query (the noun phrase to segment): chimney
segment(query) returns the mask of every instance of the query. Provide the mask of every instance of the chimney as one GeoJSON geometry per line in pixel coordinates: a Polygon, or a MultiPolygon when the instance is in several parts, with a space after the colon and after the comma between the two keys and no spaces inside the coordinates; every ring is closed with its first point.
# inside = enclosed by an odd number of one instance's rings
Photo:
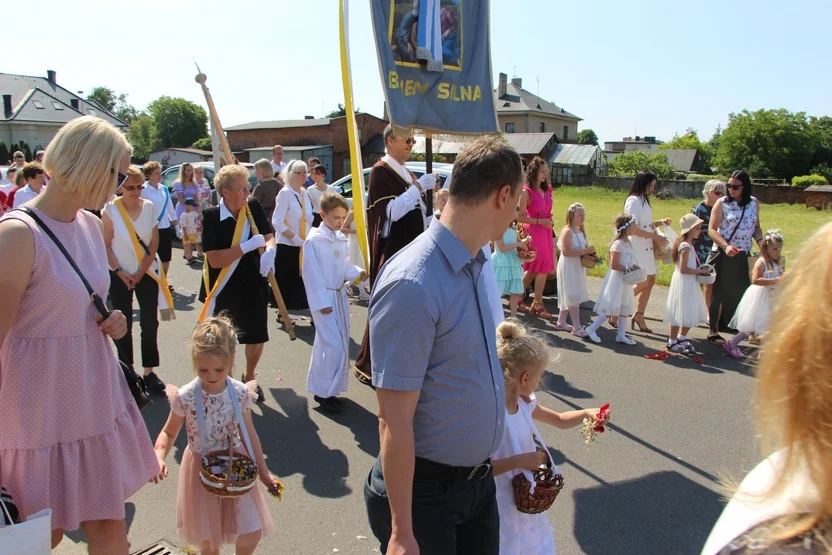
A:
{"type": "Polygon", "coordinates": [[[518,78],[514,77],[516,78],[512,78],[511,82],[512,84],[513,85],[519,88],[522,88],[522,78],[518,78]]]}
{"type": "Polygon", "coordinates": [[[4,111],[5,117],[9,117],[12,112],[12,96],[9,94],[3,94],[3,101],[4,111]]]}
{"type": "Polygon", "coordinates": [[[314,116],[308,115],[307,115],[303,118],[306,120],[310,120],[315,119],[314,116]]]}
{"type": "Polygon", "coordinates": [[[499,75],[498,98],[504,98],[507,92],[507,74],[501,72],[499,75]]]}
{"type": "Polygon", "coordinates": [[[79,105],[79,99],[75,98],[71,98],[70,101],[71,107],[76,110],[80,110],[79,105]]]}
{"type": "Polygon", "coordinates": [[[56,84],[56,72],[53,70],[48,70],[47,73],[47,78],[50,83],[56,84]]]}

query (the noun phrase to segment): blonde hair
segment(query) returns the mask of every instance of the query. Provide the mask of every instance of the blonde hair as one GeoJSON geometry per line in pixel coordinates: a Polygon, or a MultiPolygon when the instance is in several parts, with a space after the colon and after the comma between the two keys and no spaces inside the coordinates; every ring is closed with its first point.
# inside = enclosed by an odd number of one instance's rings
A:
{"type": "MultiPolygon", "coordinates": [[[[579,202],[575,202],[568,207],[565,220],[565,225],[570,228],[572,227],[575,215],[578,210],[583,210],[585,214],[585,209],[583,205],[579,202]]],[[[583,225],[579,228],[580,232],[585,234],[585,230],[583,225]]]]}
{"type": "Polygon", "coordinates": [[[121,131],[102,119],[91,116],[84,116],[73,120],[62,127],[50,143],[46,151],[44,169],[51,177],[50,187],[57,186],[64,192],[78,195],[87,206],[99,207],[114,194],[117,186],[117,176],[124,158],[132,153],[132,148],[121,131]]]}
{"type": "Polygon", "coordinates": [[[127,178],[123,184],[132,186],[144,184],[144,177],[138,166],[130,165],[127,171],[127,178]]]}
{"type": "Polygon", "coordinates": [[[765,541],[773,543],[801,535],[832,515],[832,411],[832,374],[829,370],[829,362],[832,358],[832,284],[828,276],[832,273],[832,222],[816,232],[806,243],[791,271],[785,278],[771,317],[771,322],[777,322],[764,343],[762,360],[757,372],[755,396],[756,426],[764,456],[783,449],[782,464],[771,488],[755,497],[762,503],[776,499],[792,484],[792,480],[804,467],[811,482],[818,488],[818,503],[804,515],[789,515],[782,528],[771,528],[765,541]]]}
{"type": "Polygon", "coordinates": [[[243,178],[248,181],[249,174],[247,169],[243,166],[235,164],[231,164],[222,167],[216,174],[214,184],[215,184],[215,188],[218,192],[224,189],[230,189],[237,178],[243,178]]]}
{"type": "Polygon", "coordinates": [[[185,172],[186,168],[191,168],[192,172],[191,171],[190,183],[193,184],[194,182],[194,166],[189,163],[183,163],[179,169],[177,180],[178,180],[184,187],[186,183],[185,179],[185,172]]]}
{"type": "Polygon", "coordinates": [[[518,320],[510,319],[501,323],[497,328],[497,354],[502,367],[505,381],[507,385],[513,384],[524,372],[528,372],[546,364],[549,360],[545,342],[537,336],[530,333],[518,320]]]}
{"type": "Polygon", "coordinates": [[[264,178],[274,178],[274,169],[271,163],[271,161],[263,158],[254,163],[254,167],[263,171],[264,178]]]}
{"type": "Polygon", "coordinates": [[[439,188],[434,191],[434,202],[438,202],[443,195],[447,198],[451,197],[450,196],[450,191],[447,189],[443,188],[439,188]]]}
{"type": "Polygon", "coordinates": [[[772,260],[768,251],[769,247],[775,244],[784,245],[784,239],[780,230],[781,229],[770,229],[765,232],[763,241],[760,250],[760,255],[767,264],[779,261],[772,261],[772,260]]]}
{"type": "Polygon", "coordinates": [[[613,240],[611,241],[611,245],[617,240],[621,240],[630,243],[627,234],[627,229],[631,226],[636,224],[635,217],[630,214],[622,213],[616,219],[614,223],[613,240]]]}
{"type": "Polygon", "coordinates": [[[22,171],[17,171],[14,175],[14,182],[16,187],[19,188],[25,187],[27,183],[22,171]]]}
{"type": "Polygon", "coordinates": [[[343,196],[336,192],[328,192],[321,195],[320,204],[321,211],[327,214],[337,208],[342,208],[349,211],[349,207],[343,196]]]}
{"type": "Polygon", "coordinates": [[[229,359],[232,364],[236,353],[236,332],[226,311],[222,311],[219,315],[207,318],[197,324],[192,334],[190,345],[190,352],[192,359],[203,355],[207,355],[229,359]]]}

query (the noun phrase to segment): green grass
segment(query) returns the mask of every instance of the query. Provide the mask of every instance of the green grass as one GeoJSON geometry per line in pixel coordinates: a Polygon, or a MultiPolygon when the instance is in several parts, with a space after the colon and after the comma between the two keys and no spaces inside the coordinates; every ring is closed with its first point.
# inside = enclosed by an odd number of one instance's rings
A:
{"type": "MultiPolygon", "coordinates": [[[[598,252],[602,254],[605,262],[588,271],[588,276],[603,277],[607,270],[608,248],[612,237],[613,221],[623,210],[626,192],[596,187],[565,187],[554,189],[554,205],[555,223],[559,234],[565,220],[566,208],[574,202],[581,202],[587,210],[586,227],[589,243],[597,248],[598,252]]],[[[780,228],[785,238],[784,254],[793,259],[802,245],[814,231],[831,220],[830,212],[798,205],[779,204],[767,205],[761,207],[762,230],[780,228]]],[[[700,201],[698,199],[687,199],[661,200],[651,197],[654,219],[672,218],[674,230],[678,233],[678,220],[687,213],[700,201]]],[[[659,274],[657,278],[659,285],[668,286],[673,273],[673,266],[659,263],[659,274]]]]}

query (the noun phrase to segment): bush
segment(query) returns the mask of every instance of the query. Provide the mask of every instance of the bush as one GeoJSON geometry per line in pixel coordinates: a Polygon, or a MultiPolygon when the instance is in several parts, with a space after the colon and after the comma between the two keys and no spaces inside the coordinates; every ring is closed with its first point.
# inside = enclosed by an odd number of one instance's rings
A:
{"type": "Polygon", "coordinates": [[[655,198],[662,200],[671,200],[675,198],[670,188],[669,187],[665,187],[654,194],[655,198]]]}
{"type": "Polygon", "coordinates": [[[609,164],[609,174],[615,176],[634,176],[639,172],[645,169],[652,171],[660,179],[673,179],[676,174],[675,167],[668,163],[666,155],[661,151],[651,155],[643,151],[632,151],[616,155],[609,164]]]}
{"type": "Polygon", "coordinates": [[[829,184],[827,180],[823,175],[814,174],[810,175],[800,176],[795,176],[792,180],[791,186],[800,186],[802,187],[814,185],[824,185],[829,184]]]}
{"type": "Polygon", "coordinates": [[[822,162],[810,170],[810,174],[817,174],[822,176],[826,178],[827,182],[832,182],[832,166],[825,162],[822,162]]]}
{"type": "Polygon", "coordinates": [[[695,174],[688,174],[686,177],[687,180],[692,181],[700,181],[719,180],[727,183],[728,179],[728,176],[722,175],[717,175],[695,174]]]}
{"type": "Polygon", "coordinates": [[[192,148],[201,150],[210,151],[212,150],[212,141],[210,137],[207,137],[196,140],[192,145],[192,148]]]}

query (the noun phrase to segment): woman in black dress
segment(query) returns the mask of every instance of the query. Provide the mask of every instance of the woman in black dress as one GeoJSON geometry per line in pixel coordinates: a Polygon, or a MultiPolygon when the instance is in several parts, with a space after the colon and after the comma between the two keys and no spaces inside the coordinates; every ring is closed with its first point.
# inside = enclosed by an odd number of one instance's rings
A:
{"type": "Polygon", "coordinates": [[[273,228],[278,232],[277,245],[279,261],[275,276],[287,308],[293,310],[303,310],[308,309],[307,297],[300,271],[300,258],[303,243],[311,229],[313,218],[313,208],[308,194],[303,188],[308,172],[306,164],[299,160],[292,160],[283,171],[283,180],[285,185],[277,195],[276,206],[272,219],[273,228]]]}
{"type": "MultiPolygon", "coordinates": [[[[222,168],[215,177],[215,186],[222,200],[219,206],[206,209],[203,213],[203,226],[202,237],[209,282],[203,280],[199,299],[205,303],[200,319],[225,310],[229,312],[236,330],[239,343],[245,345],[246,367],[242,382],[254,380],[256,368],[268,339],[268,313],[269,287],[265,278],[274,268],[276,250],[274,232],[262,206],[256,199],[249,199],[248,172],[243,166],[231,165],[222,168]],[[250,213],[257,228],[257,234],[250,227],[246,213],[250,213]],[[261,257],[258,250],[264,247],[265,251],[261,257]]],[[[258,403],[264,400],[262,389],[258,386],[258,403]]]]}

